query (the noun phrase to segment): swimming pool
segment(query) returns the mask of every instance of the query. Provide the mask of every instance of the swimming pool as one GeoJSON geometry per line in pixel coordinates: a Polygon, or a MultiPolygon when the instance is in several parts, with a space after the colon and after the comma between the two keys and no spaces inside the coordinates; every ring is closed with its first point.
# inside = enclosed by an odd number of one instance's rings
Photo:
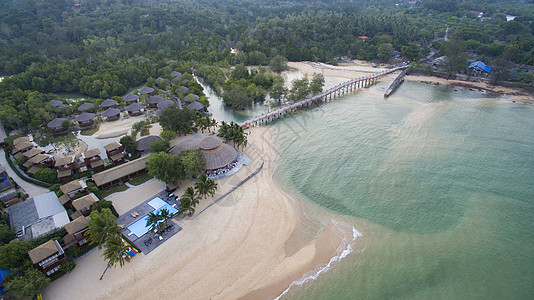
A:
{"type": "MultiPolygon", "coordinates": [[[[135,235],[139,238],[140,237],[149,231],[149,227],[145,226],[148,218],[148,215],[133,223],[127,227],[129,231],[135,235]]],[[[171,214],[175,214],[177,211],[177,209],[173,207],[158,197],[156,197],[153,199],[146,203],[154,208],[153,213],[159,213],[163,209],[167,209],[171,214]]]]}

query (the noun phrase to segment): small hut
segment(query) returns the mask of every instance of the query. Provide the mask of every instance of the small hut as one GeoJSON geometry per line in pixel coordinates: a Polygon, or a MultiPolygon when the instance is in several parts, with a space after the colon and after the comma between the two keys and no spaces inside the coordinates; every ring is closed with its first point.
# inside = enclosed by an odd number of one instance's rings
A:
{"type": "Polygon", "coordinates": [[[172,71],[171,74],[173,77],[174,78],[180,78],[182,77],[182,73],[181,73],[177,71],[172,71]]]}
{"type": "Polygon", "coordinates": [[[197,101],[194,101],[188,105],[187,106],[189,109],[194,110],[198,112],[201,112],[205,110],[205,108],[203,104],[197,101]]]}
{"type": "Polygon", "coordinates": [[[58,100],[50,100],[49,103],[50,104],[55,107],[57,108],[61,108],[59,107],[64,104],[62,101],[58,100]]]}
{"type": "Polygon", "coordinates": [[[157,136],[149,135],[151,136],[147,136],[140,139],[136,142],[136,150],[141,152],[144,153],[149,153],[150,151],[149,145],[153,140],[157,140],[161,139],[157,136]]]}
{"type": "Polygon", "coordinates": [[[107,122],[108,121],[114,121],[119,119],[120,117],[120,110],[116,108],[108,108],[107,110],[101,113],[101,116],[105,118],[107,122]]]}
{"type": "Polygon", "coordinates": [[[100,104],[100,108],[105,109],[113,107],[117,105],[119,103],[115,100],[111,99],[106,99],[100,104]]]}
{"type": "Polygon", "coordinates": [[[189,88],[184,86],[181,86],[180,85],[179,90],[182,94],[183,95],[187,94],[189,92],[189,88]]]}
{"type": "Polygon", "coordinates": [[[106,149],[106,154],[109,159],[114,163],[116,163],[124,161],[124,152],[123,154],[124,149],[122,145],[121,144],[117,142],[113,142],[104,146],[105,151],[106,149]]]}
{"type": "Polygon", "coordinates": [[[155,91],[154,88],[148,87],[143,87],[140,91],[139,89],[139,94],[146,94],[150,95],[155,91]]]}
{"type": "Polygon", "coordinates": [[[94,108],[94,104],[89,102],[86,102],[82,104],[78,107],[78,111],[82,111],[81,112],[89,110],[94,108]]]}
{"type": "Polygon", "coordinates": [[[199,100],[201,98],[198,95],[194,94],[190,94],[188,95],[184,98],[185,103],[186,102],[191,102],[199,100]]]}
{"type": "Polygon", "coordinates": [[[47,124],[47,128],[52,132],[55,133],[64,131],[66,128],[63,127],[63,122],[67,119],[63,118],[55,118],[47,124]]]}
{"type": "Polygon", "coordinates": [[[135,102],[125,107],[126,110],[130,116],[137,116],[143,114],[144,107],[141,103],[137,102],[135,102]]]}
{"type": "Polygon", "coordinates": [[[130,94],[129,94],[125,96],[124,95],[123,99],[127,104],[134,103],[139,101],[139,97],[138,95],[130,94]]]}
{"type": "Polygon", "coordinates": [[[159,96],[155,95],[157,96],[152,96],[148,98],[147,102],[148,106],[152,108],[156,108],[159,102],[166,100],[163,97],[159,96]]]}
{"type": "Polygon", "coordinates": [[[157,105],[157,108],[163,110],[176,104],[174,101],[170,100],[162,100],[164,101],[160,101],[157,105]]]}
{"type": "Polygon", "coordinates": [[[90,126],[94,124],[94,119],[96,115],[93,113],[83,112],[74,119],[78,122],[79,126],[83,127],[90,126]]]}

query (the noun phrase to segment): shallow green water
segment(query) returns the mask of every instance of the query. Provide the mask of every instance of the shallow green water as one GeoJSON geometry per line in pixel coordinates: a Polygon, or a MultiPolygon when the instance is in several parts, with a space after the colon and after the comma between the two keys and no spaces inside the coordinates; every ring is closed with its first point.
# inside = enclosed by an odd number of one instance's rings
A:
{"type": "Polygon", "coordinates": [[[389,83],[381,83],[371,88],[280,120],[271,126],[280,131],[277,145],[280,157],[275,176],[284,188],[302,198],[310,206],[325,207],[314,212],[317,216],[351,222],[364,236],[353,244],[356,250],[313,281],[291,288],[286,299],[534,299],[534,106],[509,103],[479,92],[406,82],[386,101],[382,96],[389,83]]]}

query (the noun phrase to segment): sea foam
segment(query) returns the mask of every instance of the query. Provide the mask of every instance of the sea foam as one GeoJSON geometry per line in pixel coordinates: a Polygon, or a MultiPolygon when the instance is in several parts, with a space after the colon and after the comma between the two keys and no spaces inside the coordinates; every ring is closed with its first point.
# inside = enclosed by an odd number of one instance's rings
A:
{"type": "MultiPolygon", "coordinates": [[[[304,274],[301,278],[293,282],[274,300],[278,300],[290,291],[289,290],[294,286],[299,286],[304,284],[310,281],[316,280],[321,273],[325,272],[330,269],[333,263],[339,261],[347,256],[354,251],[352,246],[355,240],[363,235],[359,231],[352,227],[352,233],[353,231],[352,239],[347,243],[343,242],[340,246],[341,249],[338,249],[338,254],[330,259],[330,261],[326,265],[319,268],[311,273],[304,274]]],[[[339,223],[333,220],[334,224],[338,225],[339,223]]]]}

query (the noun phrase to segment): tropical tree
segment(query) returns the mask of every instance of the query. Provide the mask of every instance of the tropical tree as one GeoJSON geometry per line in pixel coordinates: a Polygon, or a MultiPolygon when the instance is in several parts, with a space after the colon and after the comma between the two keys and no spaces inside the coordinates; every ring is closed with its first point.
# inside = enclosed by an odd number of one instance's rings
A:
{"type": "Polygon", "coordinates": [[[189,215],[193,215],[195,211],[194,207],[199,203],[199,198],[193,187],[188,187],[182,196],[180,200],[181,201],[180,205],[179,214],[188,213],[189,215]]]}
{"type": "Polygon", "coordinates": [[[171,212],[167,209],[161,209],[160,211],[160,215],[163,221],[164,227],[167,227],[168,225],[168,220],[172,218],[174,215],[170,213],[171,212]]]}
{"type": "Polygon", "coordinates": [[[121,268],[124,264],[124,258],[122,254],[124,250],[124,243],[120,235],[116,234],[117,235],[110,235],[106,237],[105,242],[105,249],[102,255],[108,262],[108,266],[114,266],[118,263],[121,268]]]}
{"type": "Polygon", "coordinates": [[[103,242],[106,242],[106,238],[112,236],[119,235],[120,229],[115,222],[115,217],[108,208],[104,208],[99,212],[95,210],[91,212],[89,222],[89,228],[87,232],[91,244],[96,244],[101,250],[103,242]]]}
{"type": "Polygon", "coordinates": [[[149,229],[150,231],[154,231],[157,227],[159,229],[161,225],[160,224],[163,219],[161,214],[158,212],[159,213],[150,212],[147,216],[146,226],[150,228],[149,229]]]}
{"type": "Polygon", "coordinates": [[[169,154],[163,152],[159,152],[151,155],[147,162],[147,169],[149,174],[154,177],[158,179],[167,183],[175,183],[185,178],[185,175],[183,165],[180,156],[172,156],[169,154]]]}
{"type": "Polygon", "coordinates": [[[37,291],[45,288],[50,283],[50,279],[45,276],[42,272],[33,267],[24,270],[23,276],[16,276],[12,278],[6,283],[5,287],[8,292],[13,296],[18,299],[33,299],[37,291]]]}
{"type": "Polygon", "coordinates": [[[213,196],[217,188],[217,185],[213,179],[211,179],[207,178],[206,174],[202,174],[199,178],[199,181],[195,183],[195,187],[200,197],[201,196],[207,197],[208,195],[213,196]]]}

